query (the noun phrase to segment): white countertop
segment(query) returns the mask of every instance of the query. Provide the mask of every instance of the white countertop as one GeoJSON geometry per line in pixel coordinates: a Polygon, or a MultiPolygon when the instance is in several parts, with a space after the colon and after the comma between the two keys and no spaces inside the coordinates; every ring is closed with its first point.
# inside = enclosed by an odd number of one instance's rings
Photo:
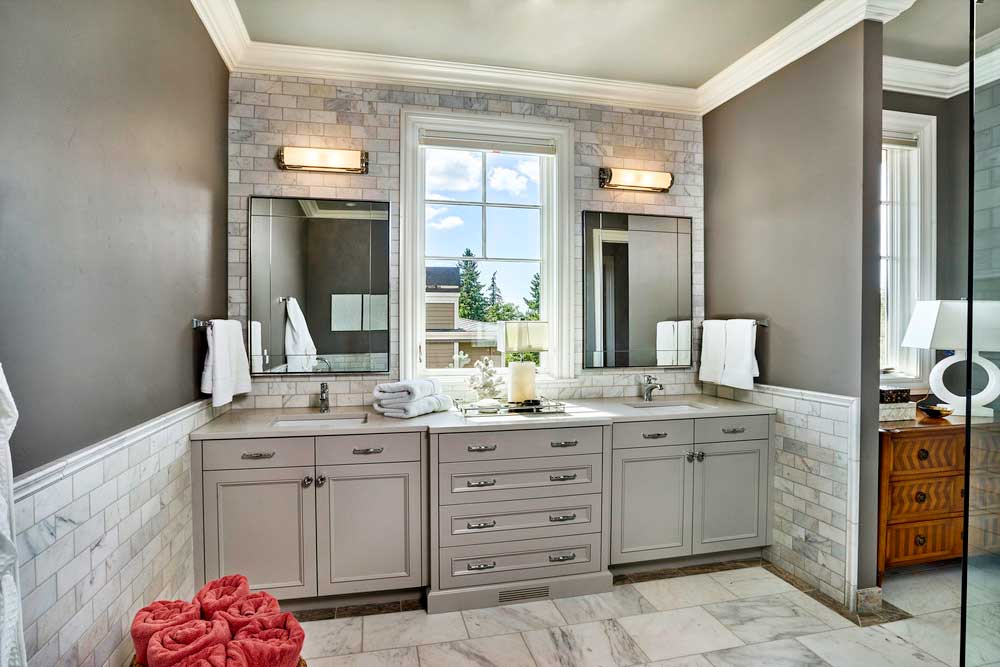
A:
{"type": "Polygon", "coordinates": [[[620,422],[650,421],[774,414],[773,408],[697,394],[673,396],[652,403],[661,407],[635,408],[628,405],[642,399],[592,399],[568,401],[565,414],[517,415],[466,418],[456,411],[432,414],[410,419],[387,418],[373,411],[370,406],[332,409],[331,415],[368,414],[367,424],[356,420],[318,420],[278,426],[273,423],[278,419],[294,415],[320,414],[316,408],[232,410],[191,433],[190,440],[203,440],[328,435],[369,434],[400,432],[462,432],[504,429],[550,428],[564,426],[602,426],[620,422]],[[703,406],[698,408],[666,407],[678,403],[691,403],[703,406]]]}

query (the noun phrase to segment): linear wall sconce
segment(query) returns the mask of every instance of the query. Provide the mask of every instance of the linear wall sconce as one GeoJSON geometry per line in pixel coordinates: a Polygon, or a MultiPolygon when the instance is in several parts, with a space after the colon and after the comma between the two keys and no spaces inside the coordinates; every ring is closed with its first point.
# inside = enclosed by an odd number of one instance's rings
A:
{"type": "Polygon", "coordinates": [[[616,189],[649,192],[667,192],[672,185],[673,175],[669,172],[663,172],[601,167],[599,171],[599,186],[603,189],[616,189]]]}
{"type": "Polygon", "coordinates": [[[368,155],[367,151],[341,149],[324,149],[286,146],[279,149],[277,160],[281,169],[296,171],[315,171],[341,173],[364,174],[368,173],[368,155]]]}

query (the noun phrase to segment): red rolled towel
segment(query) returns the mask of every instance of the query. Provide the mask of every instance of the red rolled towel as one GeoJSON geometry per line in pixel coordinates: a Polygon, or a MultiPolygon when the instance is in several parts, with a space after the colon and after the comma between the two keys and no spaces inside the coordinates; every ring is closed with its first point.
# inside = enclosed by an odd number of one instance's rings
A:
{"type": "Polygon", "coordinates": [[[297,667],[305,637],[304,631],[296,619],[289,612],[274,615],[255,618],[236,634],[231,644],[238,646],[246,658],[247,667],[297,667]]]}
{"type": "Polygon", "coordinates": [[[176,663],[174,667],[238,667],[238,663],[234,664],[229,662],[227,655],[227,650],[228,644],[217,644],[208,648],[204,649],[193,655],[187,657],[176,663]]]}
{"type": "Polygon", "coordinates": [[[147,652],[147,663],[149,667],[173,667],[180,661],[215,645],[225,645],[232,637],[225,620],[207,621],[199,619],[161,630],[153,635],[149,642],[147,652]]]}
{"type": "Polygon", "coordinates": [[[279,602],[272,596],[265,592],[252,593],[236,601],[226,609],[216,612],[212,619],[221,619],[227,622],[231,631],[234,635],[256,617],[280,613],[279,602]]]}
{"type": "Polygon", "coordinates": [[[135,615],[131,628],[131,634],[135,649],[137,662],[141,665],[147,665],[147,647],[152,635],[161,630],[195,620],[200,617],[200,609],[199,604],[181,600],[157,601],[143,608],[135,615]]]}
{"type": "Polygon", "coordinates": [[[217,611],[225,610],[238,600],[250,594],[249,584],[246,576],[238,575],[229,575],[207,583],[196,595],[194,601],[201,605],[202,619],[207,620],[212,619],[217,611]]]}

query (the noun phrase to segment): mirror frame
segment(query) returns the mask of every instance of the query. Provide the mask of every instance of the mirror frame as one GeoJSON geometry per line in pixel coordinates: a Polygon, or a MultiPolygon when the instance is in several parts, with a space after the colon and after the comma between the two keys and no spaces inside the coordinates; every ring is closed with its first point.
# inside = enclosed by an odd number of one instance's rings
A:
{"type": "MultiPolygon", "coordinates": [[[[247,225],[246,274],[247,281],[246,344],[249,358],[250,351],[249,332],[249,323],[251,319],[252,289],[252,268],[251,264],[252,252],[252,221],[254,200],[272,200],[276,199],[354,202],[383,205],[386,207],[389,226],[385,251],[387,255],[385,277],[388,290],[389,311],[388,315],[389,327],[388,333],[389,347],[387,353],[387,365],[385,370],[329,371],[306,371],[271,373],[265,372],[251,373],[251,377],[314,376],[365,375],[388,375],[392,372],[391,355],[392,328],[391,273],[391,264],[392,234],[391,226],[392,212],[392,204],[388,201],[345,198],[303,197],[287,196],[251,195],[247,198],[247,213],[245,221],[247,225]]],[[[317,349],[317,355],[321,354],[317,349]]]]}

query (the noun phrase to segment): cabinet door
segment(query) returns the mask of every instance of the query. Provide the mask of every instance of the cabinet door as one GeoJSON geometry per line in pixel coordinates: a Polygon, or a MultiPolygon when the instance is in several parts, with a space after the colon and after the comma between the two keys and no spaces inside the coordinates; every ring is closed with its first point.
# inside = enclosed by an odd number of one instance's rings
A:
{"type": "Polygon", "coordinates": [[[767,485],[769,440],[747,441],[698,445],[698,459],[694,465],[694,553],[698,554],[761,546],[767,543],[767,485]]]}
{"type": "Polygon", "coordinates": [[[694,464],[686,459],[692,445],[617,449],[613,453],[611,563],[615,564],[691,555],[692,549],[691,502],[693,491],[694,464]]]}
{"type": "Polygon", "coordinates": [[[247,576],[253,590],[265,590],[279,599],[311,597],[316,595],[315,489],[311,481],[315,469],[311,467],[208,471],[204,473],[204,501],[206,576],[209,580],[225,575],[238,573],[247,576]]]}
{"type": "Polygon", "coordinates": [[[419,462],[323,466],[317,468],[317,478],[321,483],[317,490],[317,522],[319,581],[319,595],[328,595],[421,586],[421,502],[419,462]]]}

